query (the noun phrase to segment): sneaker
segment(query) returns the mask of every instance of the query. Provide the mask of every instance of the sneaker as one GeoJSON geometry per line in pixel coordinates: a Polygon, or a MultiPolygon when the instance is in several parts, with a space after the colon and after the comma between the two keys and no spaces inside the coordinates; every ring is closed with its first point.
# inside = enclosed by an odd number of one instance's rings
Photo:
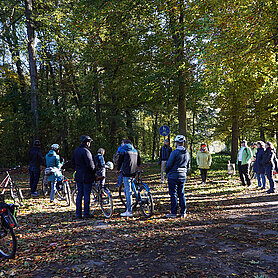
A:
{"type": "Polygon", "coordinates": [[[185,219],[186,218],[186,214],[181,214],[181,219],[185,219]]]}
{"type": "Polygon", "coordinates": [[[39,196],[39,193],[38,192],[35,192],[31,193],[31,196],[39,196]]]}
{"type": "Polygon", "coordinates": [[[266,193],[271,194],[271,193],[275,193],[274,190],[269,189],[266,193]]]}
{"type": "Polygon", "coordinates": [[[175,214],[169,213],[171,214],[166,214],[166,218],[176,218],[176,214],[175,214]]]}
{"type": "Polygon", "coordinates": [[[200,185],[204,186],[205,184],[205,182],[201,182],[203,183],[200,185]]]}
{"type": "Polygon", "coordinates": [[[132,217],[132,212],[127,211],[126,212],[119,214],[123,217],[132,217]]]}

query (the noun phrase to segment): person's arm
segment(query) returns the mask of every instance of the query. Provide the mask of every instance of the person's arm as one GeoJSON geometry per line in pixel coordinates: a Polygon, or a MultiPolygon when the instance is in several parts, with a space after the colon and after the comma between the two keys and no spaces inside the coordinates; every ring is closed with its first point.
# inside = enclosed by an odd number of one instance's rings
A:
{"type": "Polygon", "coordinates": [[[160,151],[159,160],[158,164],[160,165],[161,163],[162,149],[161,147],[160,151]]]}
{"type": "Polygon", "coordinates": [[[124,153],[120,153],[118,161],[117,170],[118,171],[122,170],[121,169],[124,158],[124,153]]]}
{"type": "Polygon", "coordinates": [[[209,151],[208,156],[208,163],[210,167],[212,162],[212,157],[209,151]]]}
{"type": "Polygon", "coordinates": [[[105,168],[105,163],[104,158],[101,154],[101,156],[99,156],[99,160],[101,167],[101,168],[105,168]]]}
{"type": "Polygon", "coordinates": [[[168,173],[172,168],[174,164],[175,157],[175,153],[173,152],[172,152],[166,164],[165,172],[168,174],[168,173]]]}
{"type": "Polygon", "coordinates": [[[197,166],[199,167],[199,152],[197,152],[196,159],[197,166]]]}
{"type": "Polygon", "coordinates": [[[247,161],[248,161],[253,157],[252,152],[250,148],[247,148],[247,153],[248,157],[247,155],[247,161]]]}
{"type": "Polygon", "coordinates": [[[137,162],[137,166],[140,167],[141,165],[141,158],[139,153],[138,151],[137,162]]]}

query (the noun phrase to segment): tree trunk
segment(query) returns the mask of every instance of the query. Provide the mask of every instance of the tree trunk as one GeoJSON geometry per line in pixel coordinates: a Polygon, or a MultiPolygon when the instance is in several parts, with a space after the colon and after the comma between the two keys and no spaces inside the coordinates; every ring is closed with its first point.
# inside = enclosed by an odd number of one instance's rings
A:
{"type": "Polygon", "coordinates": [[[233,115],[232,118],[232,138],[231,155],[231,163],[236,163],[238,150],[239,131],[239,122],[238,117],[237,115],[233,115]]]}
{"type": "Polygon", "coordinates": [[[152,156],[152,160],[156,159],[155,158],[156,148],[157,137],[158,123],[158,113],[156,112],[155,116],[155,120],[153,126],[153,141],[152,156]]]}
{"type": "Polygon", "coordinates": [[[39,133],[39,126],[38,103],[38,90],[37,69],[36,60],[35,45],[35,41],[34,22],[32,17],[33,5],[33,0],[25,0],[25,10],[26,22],[28,41],[28,48],[29,66],[31,85],[31,111],[33,115],[33,124],[34,134],[36,139],[39,133]]]}
{"type": "Polygon", "coordinates": [[[262,126],[261,125],[259,130],[260,132],[260,140],[264,142],[265,142],[265,134],[264,130],[262,126]]]}
{"type": "Polygon", "coordinates": [[[94,80],[93,89],[93,93],[95,97],[96,106],[95,111],[97,127],[97,129],[101,134],[102,128],[102,122],[101,115],[100,100],[99,83],[97,75],[97,72],[98,71],[94,70],[94,80]]]}

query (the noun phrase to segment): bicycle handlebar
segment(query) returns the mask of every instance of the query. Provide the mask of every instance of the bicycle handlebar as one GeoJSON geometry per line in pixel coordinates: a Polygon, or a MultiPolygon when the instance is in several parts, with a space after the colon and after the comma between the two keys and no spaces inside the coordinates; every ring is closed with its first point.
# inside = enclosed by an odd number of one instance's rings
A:
{"type": "Polygon", "coordinates": [[[1,174],[5,172],[9,172],[13,170],[15,170],[21,168],[21,167],[22,166],[19,165],[15,166],[15,167],[0,171],[0,175],[1,174]]]}

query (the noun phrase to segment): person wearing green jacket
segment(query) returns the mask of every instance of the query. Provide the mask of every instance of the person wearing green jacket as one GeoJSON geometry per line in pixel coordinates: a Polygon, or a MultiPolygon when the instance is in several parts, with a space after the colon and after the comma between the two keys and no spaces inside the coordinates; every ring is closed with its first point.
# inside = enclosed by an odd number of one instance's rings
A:
{"type": "Polygon", "coordinates": [[[207,177],[207,173],[211,165],[212,159],[210,152],[207,149],[207,148],[206,144],[202,143],[201,145],[201,149],[198,152],[196,158],[197,164],[199,169],[200,169],[202,181],[202,185],[205,185],[207,177]]]}
{"type": "Polygon", "coordinates": [[[251,179],[249,174],[249,170],[251,162],[253,157],[251,149],[248,147],[247,142],[248,141],[244,140],[242,141],[242,145],[238,153],[237,158],[238,170],[239,172],[242,185],[245,186],[247,183],[247,186],[250,186],[251,182],[251,179]]]}

